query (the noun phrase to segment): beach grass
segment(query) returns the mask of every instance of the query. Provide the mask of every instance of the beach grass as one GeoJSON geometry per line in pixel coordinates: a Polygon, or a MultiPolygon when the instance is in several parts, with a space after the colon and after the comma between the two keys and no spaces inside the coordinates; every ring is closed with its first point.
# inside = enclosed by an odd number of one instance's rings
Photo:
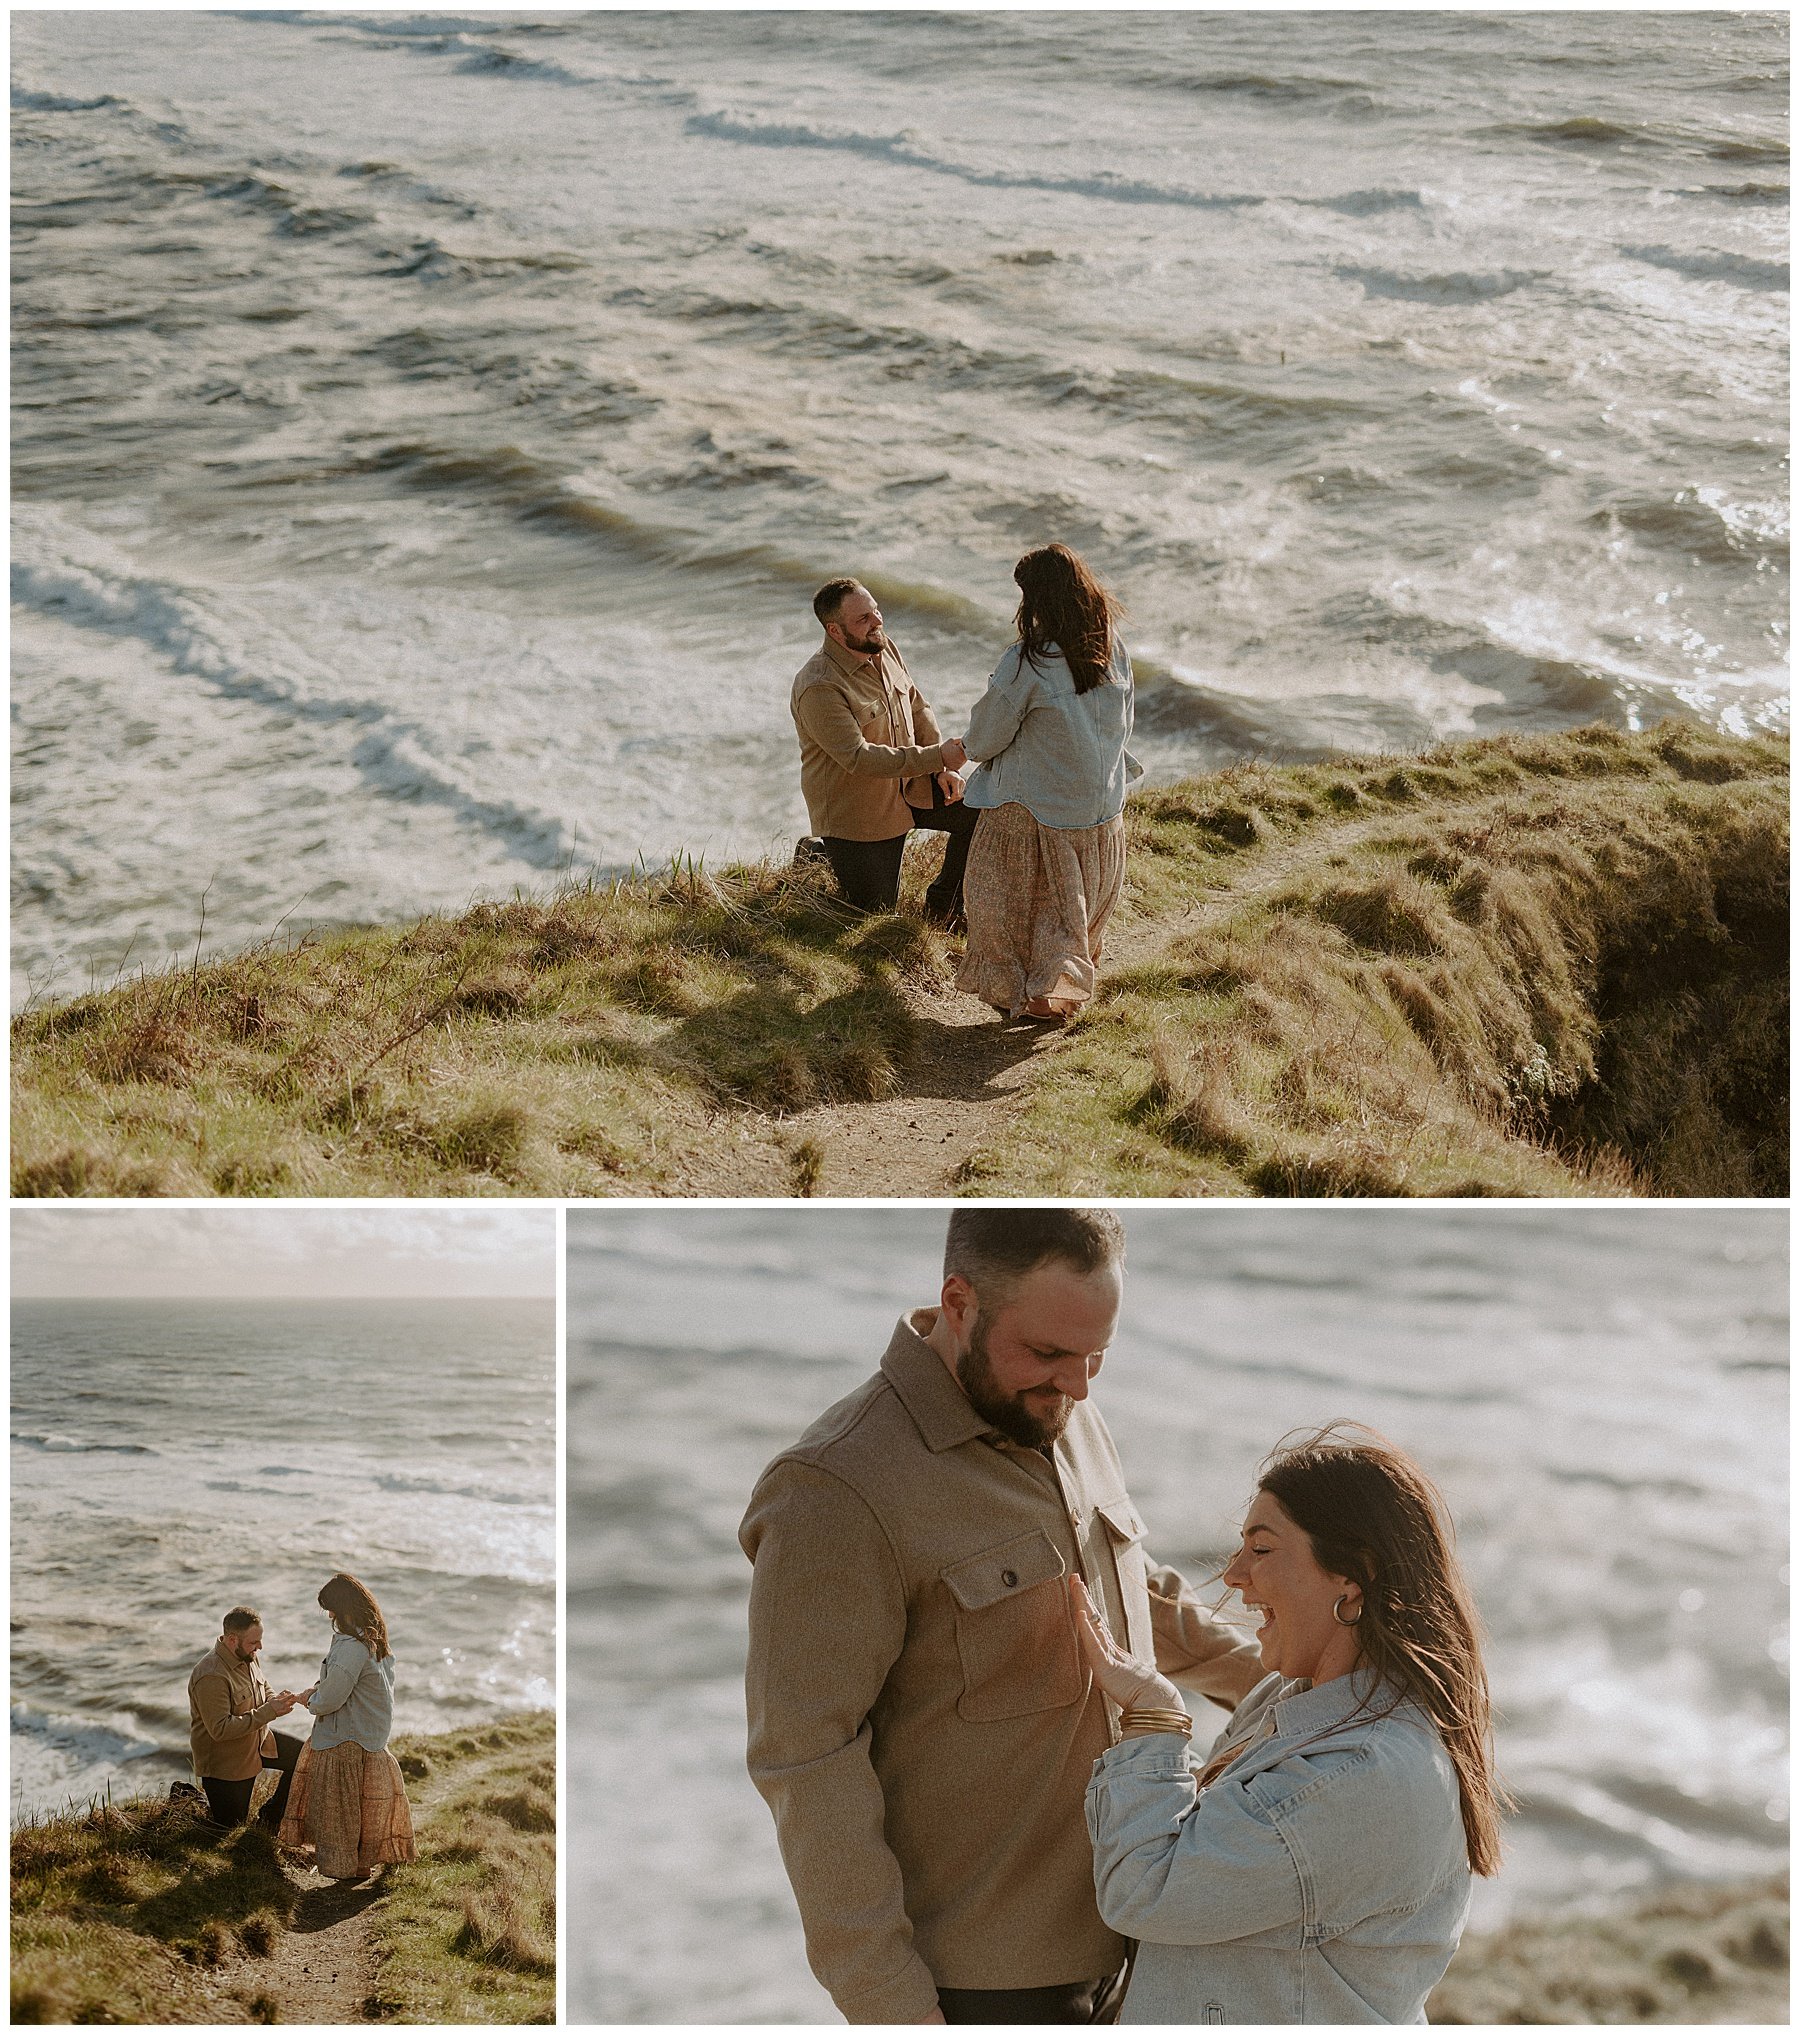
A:
{"type": "Polygon", "coordinates": [[[1628,2024],[1787,2025],[1789,2018],[1789,1894],[1785,1877],[1762,1882],[1673,1886],[1609,1913],[1524,1919],[1493,1935],[1467,1937],[1428,2005],[1428,2018],[1436,2024],[1628,2024]]]}
{"type": "MultiPolygon", "coordinates": [[[[283,1866],[271,1835],[253,1825],[222,1831],[185,1804],[145,1797],[118,1804],[106,1800],[17,1824],[12,1831],[12,2020],[16,2023],[240,2023],[284,2020],[280,1974],[284,1940],[305,1895],[283,1866]]],[[[555,1723],[551,1712],[536,1712],[463,1731],[394,1741],[414,1806],[418,1856],[411,1864],[386,1868],[368,1911],[377,1978],[358,2018],[424,2023],[548,2022],[554,2019],[555,1723]]]]}
{"type": "Polygon", "coordinates": [[[391,1870],[373,1932],[380,1961],[371,2017],[419,2023],[549,2023],[555,2019],[555,1731],[553,1714],[547,1712],[454,1734],[397,1740],[392,1746],[411,1789],[421,1789],[427,1807],[415,1861],[391,1870]]]}
{"type": "Polygon", "coordinates": [[[1094,1005],[994,1141],[965,1166],[965,1185],[983,1192],[1314,1195],[1783,1194],[1787,1177],[1787,770],[1785,742],[1735,740],[1672,723],[1638,736],[1602,728],[1465,745],[1416,758],[1279,769],[1252,765],[1137,799],[1129,809],[1135,912],[1171,922],[1174,934],[1153,960],[1106,976],[1094,1005]]]}
{"type": "MultiPolygon", "coordinates": [[[[185,1805],[154,1799],[113,1805],[109,1800],[14,1826],[11,1836],[12,1954],[11,2012],[14,2023],[207,2021],[218,2018],[204,1975],[240,1951],[265,1957],[293,1914],[297,1891],[279,1863],[273,1837],[254,1825],[221,1831],[185,1805]]],[[[234,2003],[233,2019],[260,2019],[252,1988],[234,2003]]]]}
{"type": "MultiPolygon", "coordinates": [[[[1314,1195],[1781,1194],[1787,1183],[1787,744],[1670,722],[1641,734],[1601,728],[1470,742],[1414,756],[1241,768],[1140,795],[1129,804],[1129,889],[1102,989],[960,1166],[959,1193],[1314,1195]]],[[[817,869],[682,864],[656,876],[477,906],[462,915],[326,935],[127,981],[14,1019],[13,1191],[19,1195],[598,1195],[768,1191],[809,1192],[822,1154],[792,1119],[821,1102],[856,1106],[929,1089],[945,1034],[919,1014],[953,986],[953,945],[916,914],[917,867],[899,914],[856,920],[817,869]]]]}

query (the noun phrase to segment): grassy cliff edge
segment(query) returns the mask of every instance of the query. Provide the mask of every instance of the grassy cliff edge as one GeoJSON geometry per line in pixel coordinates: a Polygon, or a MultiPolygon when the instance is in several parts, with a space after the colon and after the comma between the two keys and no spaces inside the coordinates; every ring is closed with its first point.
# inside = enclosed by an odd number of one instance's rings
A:
{"type": "Polygon", "coordinates": [[[970,1001],[953,995],[954,945],[915,913],[936,843],[912,859],[900,913],[854,921],[816,871],[682,866],[661,877],[477,907],[459,917],[343,932],[124,983],[14,1019],[13,1191],[17,1194],[510,1194],[809,1193],[820,1181],[821,1151],[795,1123],[824,1104],[843,1108],[840,1192],[1127,1194],[1782,1194],[1787,1182],[1787,744],[1669,722],[1642,734],[1602,728],[1466,742],[1421,755],[1235,769],[1140,795],[1129,804],[1129,885],[1095,1003],[1062,1037],[1038,1044],[1025,1079],[950,1171],[872,1190],[858,1183],[856,1109],[890,1098],[942,1098],[970,1001]]]}
{"type": "MultiPolygon", "coordinates": [[[[267,1833],[252,1826],[222,1832],[183,1805],[148,1796],[30,1820],[12,1830],[12,2018],[15,2023],[262,2022],[312,2018],[316,2008],[296,2013],[284,1996],[282,1968],[295,1931],[317,1927],[301,1885],[267,1833]]],[[[420,2023],[516,2023],[554,2020],[555,1725],[545,1711],[450,1733],[394,1741],[414,1806],[418,1856],[411,1864],[388,1868],[356,1913],[371,1979],[339,2019],[420,2023]]]]}

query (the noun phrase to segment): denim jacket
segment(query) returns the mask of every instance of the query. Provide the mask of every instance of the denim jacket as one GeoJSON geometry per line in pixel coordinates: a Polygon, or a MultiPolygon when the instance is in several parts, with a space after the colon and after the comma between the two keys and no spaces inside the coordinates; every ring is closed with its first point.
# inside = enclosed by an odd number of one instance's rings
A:
{"type": "Polygon", "coordinates": [[[1417,2023],[1460,1938],[1468,1909],[1470,1876],[1456,1774],[1433,1724],[1422,1711],[1358,1671],[1319,1685],[1269,1675],[1239,1705],[1214,1753],[1239,1748],[1231,1764],[1201,1792],[1183,1739],[1167,1733],[1132,1738],[1110,1748],[1096,1764],[1085,1799],[1101,1912],[1111,1927],[1141,1941],[1121,2019],[1126,2023],[1417,2023]]]}
{"type": "Polygon", "coordinates": [[[342,1632],[335,1637],[321,1665],[318,1685],[306,1705],[316,1718],[309,1742],[319,1752],[353,1741],[372,1753],[384,1750],[391,1732],[394,1665],[391,1656],[377,1661],[362,1641],[342,1632]]]}
{"type": "Polygon", "coordinates": [[[1062,655],[1052,647],[1037,666],[1025,661],[1019,643],[1005,653],[973,710],[965,748],[979,767],[968,776],[964,803],[977,810],[1022,802],[1042,826],[1073,830],[1098,826],[1122,812],[1127,783],[1144,773],[1127,748],[1133,726],[1134,700],[1131,665],[1122,642],[1114,636],[1110,681],[1079,695],[1062,655]]]}

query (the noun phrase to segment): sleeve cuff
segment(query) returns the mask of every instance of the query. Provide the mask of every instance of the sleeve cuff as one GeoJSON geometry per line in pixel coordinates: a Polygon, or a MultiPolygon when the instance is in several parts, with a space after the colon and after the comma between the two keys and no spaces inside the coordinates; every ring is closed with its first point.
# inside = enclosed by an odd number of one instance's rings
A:
{"type": "Polygon", "coordinates": [[[938,2006],[937,1986],[922,1961],[915,1956],[908,1967],[887,1983],[836,2003],[848,2023],[860,2025],[879,2024],[916,2024],[924,2021],[938,2006]]]}
{"type": "Polygon", "coordinates": [[[1187,1777],[1191,1772],[1188,1736],[1175,1732],[1150,1732],[1124,1740],[1108,1748],[1094,1765],[1094,1781],[1101,1782],[1112,1777],[1128,1775],[1145,1778],[1187,1777]]]}

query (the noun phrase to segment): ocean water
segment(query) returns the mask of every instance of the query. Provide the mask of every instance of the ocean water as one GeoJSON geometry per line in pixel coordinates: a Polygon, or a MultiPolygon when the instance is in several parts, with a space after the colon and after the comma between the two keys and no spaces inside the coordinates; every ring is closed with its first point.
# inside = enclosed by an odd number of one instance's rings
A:
{"type": "MultiPolygon", "coordinates": [[[[1202,1580],[1228,1555],[1262,1455],[1289,1429],[1339,1416],[1364,1419],[1414,1451],[1445,1489],[1487,1630],[1502,1772],[1522,1802],[1503,1875],[1477,1885],[1477,1927],[1517,1910],[1580,1906],[1669,1880],[1779,1871],[1787,1858],[1788,1413],[1785,1215],[1760,1209],[1133,1210],[1123,1328],[1096,1388],[1157,1555],[1202,1580]]],[[[769,1457],[874,1368],[898,1312],[936,1299],[943,1212],[789,1208],[571,1211],[569,1224],[567,1761],[570,1793],[571,2015],[627,2023],[830,2021],[834,2011],[809,1974],[769,1815],[744,1774],[742,1670],[749,1570],[734,1535],[754,1480],[769,1457]]]]}
{"type": "Polygon", "coordinates": [[[782,853],[803,828],[787,686],[816,640],[809,591],[840,570],[869,577],[923,687],[957,726],[1009,636],[1014,558],[1052,536],[1077,544],[1124,594],[1141,686],[1140,747],[1154,779],[1225,764],[1680,712],[1738,731],[1785,718],[1788,20],[1779,12],[414,13],[25,11],[13,22],[14,988],[71,991],[194,946],[423,911],[673,853],[782,853]]]}
{"type": "MultiPolygon", "coordinates": [[[[274,1688],[308,1686],[330,1637],[315,1593],[337,1568],[360,1575],[383,1605],[396,1661],[396,1731],[449,1728],[555,1702],[555,1323],[552,1303],[521,1300],[271,1302],[16,1301],[11,1312],[11,1804],[14,1817],[99,1793],[159,1792],[189,1770],[186,1679],[232,1605],[246,1601],[264,1613],[263,1668],[274,1688]]],[[[280,1727],[303,1737],[311,1722],[296,1710],[280,1727]]]]}

